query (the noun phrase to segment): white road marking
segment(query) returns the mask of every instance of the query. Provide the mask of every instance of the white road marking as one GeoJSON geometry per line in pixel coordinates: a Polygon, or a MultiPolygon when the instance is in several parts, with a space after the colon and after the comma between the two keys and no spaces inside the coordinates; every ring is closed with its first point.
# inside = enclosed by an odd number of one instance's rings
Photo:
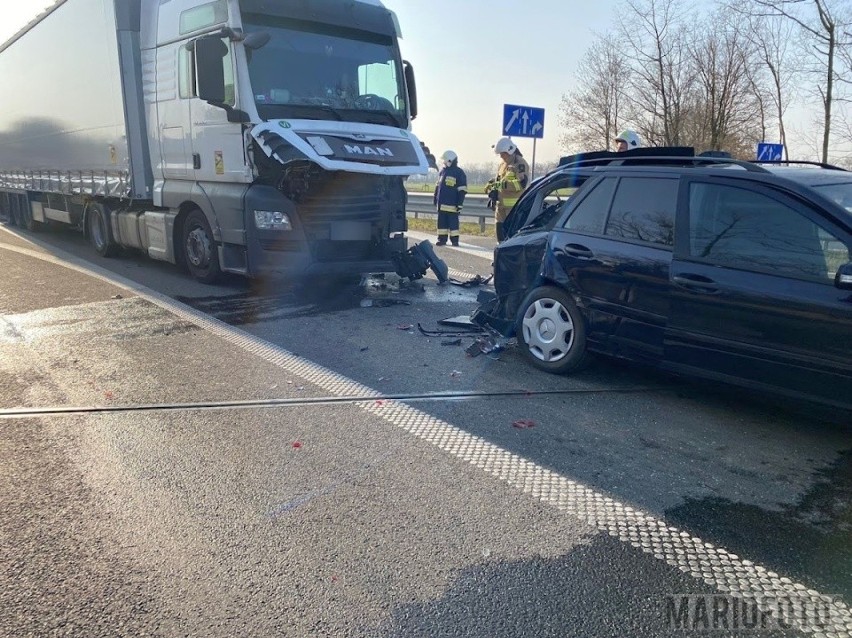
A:
{"type": "Polygon", "coordinates": [[[793,614],[781,620],[803,631],[832,638],[852,635],[852,613],[847,605],[691,535],[639,509],[631,507],[404,403],[379,400],[379,392],[275,345],[206,315],[149,288],[47,245],[52,255],[0,243],[0,248],[27,255],[89,275],[126,289],[171,313],[337,396],[369,396],[378,399],[358,404],[366,411],[527,494],[568,514],[726,593],[740,596],[770,615],[779,608],[778,601],[784,601],[784,609],[793,614]],[[816,607],[831,610],[821,627],[801,622],[800,618],[813,619],[807,611],[816,607]]]}

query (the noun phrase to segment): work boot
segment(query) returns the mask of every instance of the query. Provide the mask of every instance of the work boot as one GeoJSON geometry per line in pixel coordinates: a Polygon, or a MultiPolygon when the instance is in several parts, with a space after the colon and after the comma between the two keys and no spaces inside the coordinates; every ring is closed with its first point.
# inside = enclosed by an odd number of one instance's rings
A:
{"type": "Polygon", "coordinates": [[[438,239],[436,243],[437,246],[445,246],[447,243],[447,235],[438,235],[438,239]]]}
{"type": "Polygon", "coordinates": [[[497,240],[498,242],[502,242],[505,238],[503,230],[503,223],[501,222],[496,222],[496,234],[497,240]]]}
{"type": "Polygon", "coordinates": [[[458,247],[459,245],[459,238],[457,237],[452,237],[450,238],[451,240],[452,246],[458,247]]]}

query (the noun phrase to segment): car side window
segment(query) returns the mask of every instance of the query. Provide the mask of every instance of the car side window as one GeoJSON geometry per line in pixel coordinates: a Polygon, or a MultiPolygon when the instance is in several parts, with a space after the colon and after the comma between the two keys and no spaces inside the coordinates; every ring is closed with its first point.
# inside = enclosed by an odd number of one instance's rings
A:
{"type": "Polygon", "coordinates": [[[674,223],[677,204],[679,183],[678,179],[632,177],[624,177],[620,179],[605,232],[607,236],[670,246],[674,245],[674,223]]]}
{"type": "Polygon", "coordinates": [[[838,266],[849,261],[849,247],[831,233],[795,209],[765,194],[734,186],[705,183],[692,183],[689,189],[689,256],[718,265],[804,279],[816,279],[832,283],[838,266]]]}
{"type": "Polygon", "coordinates": [[[590,190],[570,215],[564,226],[566,229],[583,233],[603,235],[617,179],[613,177],[603,179],[590,190]]]}

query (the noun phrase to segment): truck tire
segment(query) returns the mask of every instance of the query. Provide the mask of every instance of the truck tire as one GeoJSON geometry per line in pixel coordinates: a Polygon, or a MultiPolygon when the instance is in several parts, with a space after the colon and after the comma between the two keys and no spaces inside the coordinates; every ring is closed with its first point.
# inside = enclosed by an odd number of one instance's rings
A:
{"type": "Polygon", "coordinates": [[[89,208],[86,220],[87,231],[90,242],[100,256],[104,257],[112,257],[117,253],[119,248],[114,240],[111,227],[109,211],[101,204],[96,203],[91,205],[89,208]]]}
{"type": "Polygon", "coordinates": [[[197,209],[193,209],[184,220],[182,231],[182,250],[189,273],[198,281],[207,284],[215,283],[220,278],[221,272],[217,248],[212,231],[204,213],[197,209]]]}

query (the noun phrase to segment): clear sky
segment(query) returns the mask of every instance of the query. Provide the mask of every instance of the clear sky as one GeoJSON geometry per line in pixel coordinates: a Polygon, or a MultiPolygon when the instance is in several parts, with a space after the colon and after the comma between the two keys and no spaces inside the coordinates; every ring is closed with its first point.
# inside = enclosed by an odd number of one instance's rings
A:
{"type": "MultiPolygon", "coordinates": [[[[560,136],[558,108],[563,94],[572,87],[575,70],[596,33],[605,33],[614,26],[616,0],[428,0],[384,0],[385,4],[398,14],[403,34],[402,55],[413,64],[417,77],[420,114],[414,124],[414,131],[436,155],[450,147],[459,154],[461,163],[477,163],[495,160],[490,146],[500,137],[504,103],[545,108],[545,138],[537,143],[537,159],[556,160],[560,154],[558,141],[560,136]]],[[[532,155],[532,140],[517,138],[519,146],[529,161],[532,155]]]]}
{"type": "MultiPolygon", "coordinates": [[[[595,33],[603,33],[613,27],[615,0],[424,0],[383,0],[398,15],[403,33],[402,52],[416,70],[420,115],[414,123],[414,131],[436,155],[449,148],[457,151],[463,164],[496,161],[490,146],[500,137],[504,103],[546,108],[544,139],[537,143],[537,159],[554,161],[560,154],[558,140],[560,136],[558,108],[562,94],[571,89],[574,72],[595,33]]],[[[50,0],[0,0],[0,41],[4,41],[46,7],[54,3],[50,0]]],[[[528,159],[532,157],[532,141],[518,138],[517,142],[528,159]]]]}

